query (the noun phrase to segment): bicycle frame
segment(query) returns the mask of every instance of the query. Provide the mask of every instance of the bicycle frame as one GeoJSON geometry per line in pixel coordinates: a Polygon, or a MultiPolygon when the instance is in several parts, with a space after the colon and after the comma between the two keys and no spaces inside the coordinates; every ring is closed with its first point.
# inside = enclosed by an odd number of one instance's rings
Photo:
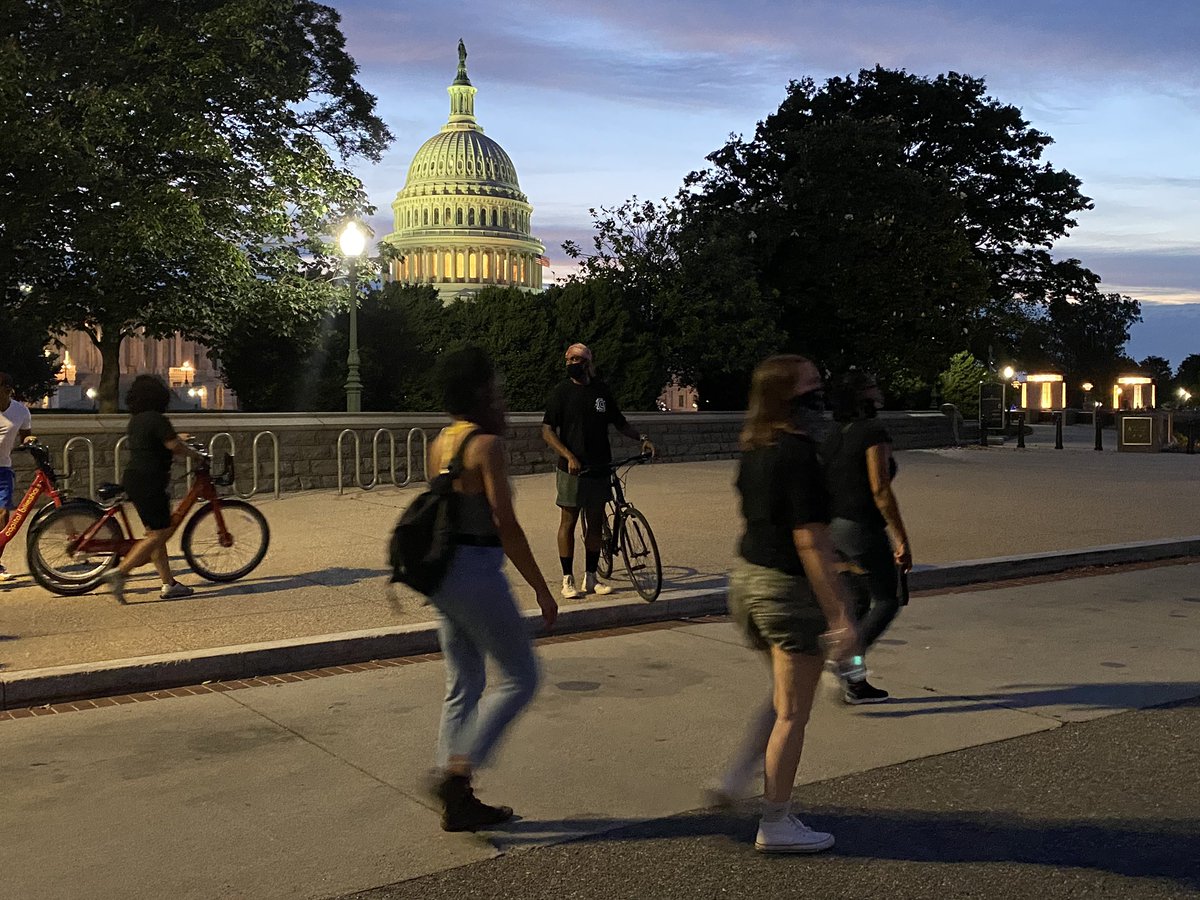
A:
{"type": "Polygon", "coordinates": [[[43,446],[34,444],[26,444],[14,449],[30,452],[34,459],[36,467],[34,478],[17,508],[12,511],[5,526],[0,532],[0,557],[9,542],[13,539],[24,523],[32,515],[34,524],[38,521],[42,510],[35,512],[34,508],[39,498],[44,495],[49,496],[55,508],[61,507],[66,500],[65,495],[57,489],[57,476],[50,462],[49,453],[43,446]]]}
{"type": "MultiPolygon", "coordinates": [[[[125,507],[124,499],[107,509],[79,538],[67,546],[71,554],[81,552],[112,553],[120,557],[128,553],[139,539],[131,537],[133,532],[125,507]],[[120,540],[100,538],[96,536],[107,522],[119,517],[124,536],[120,540]]],[[[191,488],[172,513],[169,526],[172,532],[183,522],[197,501],[202,500],[212,503],[215,518],[223,547],[228,545],[230,539],[221,515],[219,497],[207,466],[194,471],[195,478],[191,488]]]]}
{"type": "Polygon", "coordinates": [[[49,494],[56,506],[61,506],[61,496],[57,490],[53,481],[39,468],[36,472],[34,478],[18,506],[11,513],[5,527],[0,533],[0,556],[8,543],[14,537],[31,513],[39,498],[44,494],[49,494]]]}

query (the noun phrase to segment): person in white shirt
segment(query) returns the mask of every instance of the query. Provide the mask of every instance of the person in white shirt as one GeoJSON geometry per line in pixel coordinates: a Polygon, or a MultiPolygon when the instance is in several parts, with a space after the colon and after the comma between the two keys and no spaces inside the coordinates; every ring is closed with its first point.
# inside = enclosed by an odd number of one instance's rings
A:
{"type": "MultiPolygon", "coordinates": [[[[14,386],[11,377],[6,373],[0,372],[0,530],[7,526],[10,512],[16,505],[16,488],[15,475],[12,465],[12,450],[19,443],[32,438],[31,416],[27,407],[14,399],[14,386]]],[[[4,566],[0,563],[0,581],[10,577],[4,566]]]]}

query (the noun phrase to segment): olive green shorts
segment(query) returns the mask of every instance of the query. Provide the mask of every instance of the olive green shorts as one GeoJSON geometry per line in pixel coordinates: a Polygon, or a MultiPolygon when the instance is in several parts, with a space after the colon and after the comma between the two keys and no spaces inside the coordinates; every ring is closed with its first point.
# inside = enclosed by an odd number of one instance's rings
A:
{"type": "Polygon", "coordinates": [[[779,570],[742,562],[730,576],[729,607],[731,616],[755,649],[764,650],[776,645],[786,652],[823,656],[820,637],[829,627],[806,578],[787,574],[779,570]]]}
{"type": "Polygon", "coordinates": [[[591,508],[605,505],[612,497],[611,483],[606,474],[602,477],[580,477],[558,469],[556,478],[557,496],[556,502],[559,507],[576,508],[591,508]]]}

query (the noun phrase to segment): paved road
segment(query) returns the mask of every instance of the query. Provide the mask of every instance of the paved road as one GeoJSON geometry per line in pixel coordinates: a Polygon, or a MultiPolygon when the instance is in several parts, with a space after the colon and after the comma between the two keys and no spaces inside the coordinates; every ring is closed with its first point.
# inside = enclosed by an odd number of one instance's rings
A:
{"type": "MultiPolygon", "coordinates": [[[[149,571],[133,583],[133,605],[121,608],[103,593],[75,599],[49,596],[23,577],[0,592],[0,667],[13,671],[425,622],[430,614],[415,595],[402,595],[397,603],[389,602],[383,566],[385,537],[416,490],[381,489],[367,494],[306,493],[260,503],[274,530],[270,554],[249,580],[231,585],[211,585],[187,573],[181,577],[199,590],[187,601],[160,601],[149,571]]],[[[897,490],[909,526],[918,563],[935,563],[1200,534],[1196,500],[1200,497],[1200,455],[1094,453],[1087,429],[1069,429],[1071,450],[1053,451],[1050,429],[1039,427],[1023,452],[1012,445],[901,453],[897,490]]],[[[630,495],[653,523],[664,558],[666,589],[720,587],[733,562],[739,519],[732,483],[733,461],[641,467],[630,474],[630,495]]],[[[553,584],[559,581],[552,474],[516,478],[517,503],[545,577],[553,584]]],[[[19,539],[5,553],[6,564],[22,571],[24,547],[19,539]]],[[[532,607],[531,594],[521,589],[521,600],[532,607]]],[[[627,582],[617,579],[616,586],[633,595],[627,582]]]]}
{"type": "Polygon", "coordinates": [[[808,823],[836,834],[837,844],[832,852],[811,858],[764,858],[753,853],[754,803],[728,813],[702,810],[620,829],[567,844],[508,855],[388,887],[347,895],[346,900],[466,900],[504,896],[535,900],[636,898],[815,897],[854,900],[926,900],[931,897],[1146,900],[1200,896],[1200,816],[1195,789],[1200,782],[1200,700],[1130,713],[805,786],[794,796],[808,823]]]}
{"type": "Polygon", "coordinates": [[[754,819],[748,807],[726,817],[697,812],[701,785],[717,772],[766,686],[765,670],[726,623],[699,623],[564,640],[543,646],[544,688],[479,786],[482,797],[514,803],[524,819],[505,831],[483,836],[443,834],[424,786],[445,672],[438,661],[178,698],[118,704],[82,711],[0,721],[1,896],[27,900],[335,897],[435,875],[398,889],[405,896],[514,896],[767,896],[768,881],[784,896],[1166,897],[1197,888],[1197,708],[1125,718],[1129,711],[1200,698],[1200,565],[1177,565],[1089,578],[916,598],[869,659],[877,682],[893,692],[893,703],[854,710],[824,700],[816,708],[800,778],[805,815],[838,833],[839,854],[819,860],[761,861],[748,846],[754,819]]]}

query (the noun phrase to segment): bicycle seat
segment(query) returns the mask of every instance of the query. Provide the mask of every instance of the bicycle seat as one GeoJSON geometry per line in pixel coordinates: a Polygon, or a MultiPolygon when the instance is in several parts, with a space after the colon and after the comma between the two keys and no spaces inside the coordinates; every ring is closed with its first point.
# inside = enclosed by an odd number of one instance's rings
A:
{"type": "Polygon", "coordinates": [[[111,503],[124,498],[125,490],[122,485],[114,483],[102,483],[97,490],[97,496],[102,503],[111,503]]]}

